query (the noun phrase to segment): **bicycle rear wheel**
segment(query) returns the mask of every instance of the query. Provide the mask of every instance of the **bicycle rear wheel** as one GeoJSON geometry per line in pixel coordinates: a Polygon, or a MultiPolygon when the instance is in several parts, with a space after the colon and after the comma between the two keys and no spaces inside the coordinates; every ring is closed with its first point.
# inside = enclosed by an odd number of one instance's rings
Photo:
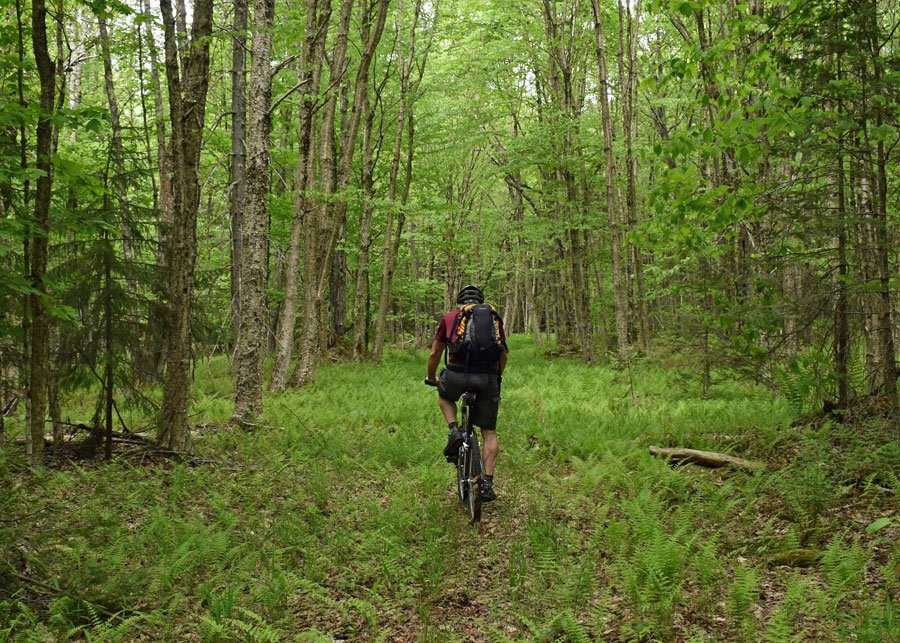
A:
{"type": "Polygon", "coordinates": [[[482,510],[481,512],[482,503],[479,491],[478,484],[482,474],[480,449],[476,435],[472,432],[470,434],[470,446],[468,455],[467,488],[468,486],[467,503],[470,519],[472,523],[480,522],[482,510]]]}
{"type": "Polygon", "coordinates": [[[460,502],[464,504],[466,502],[468,485],[467,474],[467,470],[469,455],[468,450],[463,443],[459,448],[457,456],[456,473],[457,491],[460,502]]]}

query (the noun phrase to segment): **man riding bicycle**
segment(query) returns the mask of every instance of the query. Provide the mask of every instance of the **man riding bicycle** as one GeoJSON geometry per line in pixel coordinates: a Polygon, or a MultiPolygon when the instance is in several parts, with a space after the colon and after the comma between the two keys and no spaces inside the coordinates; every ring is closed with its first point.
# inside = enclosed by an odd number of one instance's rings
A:
{"type": "Polygon", "coordinates": [[[490,305],[484,304],[484,295],[478,286],[468,285],[461,289],[457,297],[457,306],[443,316],[435,333],[427,367],[427,381],[437,386],[439,395],[438,404],[448,425],[448,438],[444,453],[448,461],[454,463],[463,438],[457,424],[457,401],[467,390],[477,394],[472,409],[472,424],[481,429],[484,443],[483,450],[484,475],[479,483],[481,500],[488,501],[497,498],[493,488],[494,467],[499,448],[496,429],[500,398],[501,378],[507,362],[508,349],[502,320],[490,305]],[[436,372],[442,354],[447,351],[447,366],[437,379],[436,372]]]}

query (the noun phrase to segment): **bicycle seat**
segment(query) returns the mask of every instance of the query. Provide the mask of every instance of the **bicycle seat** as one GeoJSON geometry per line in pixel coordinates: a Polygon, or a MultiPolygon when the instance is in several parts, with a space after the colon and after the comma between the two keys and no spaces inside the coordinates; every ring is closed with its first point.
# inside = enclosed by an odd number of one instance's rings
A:
{"type": "Polygon", "coordinates": [[[471,403],[472,402],[476,399],[477,395],[475,391],[468,391],[463,394],[463,401],[467,403],[471,403]]]}

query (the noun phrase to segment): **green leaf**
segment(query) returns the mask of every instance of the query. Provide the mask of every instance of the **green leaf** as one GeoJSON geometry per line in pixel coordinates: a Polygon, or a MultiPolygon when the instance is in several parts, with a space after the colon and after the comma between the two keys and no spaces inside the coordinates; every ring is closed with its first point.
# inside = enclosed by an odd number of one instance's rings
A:
{"type": "Polygon", "coordinates": [[[888,516],[883,516],[870,523],[866,528],[866,533],[871,534],[875,533],[890,525],[892,522],[892,518],[888,516]]]}
{"type": "Polygon", "coordinates": [[[888,124],[884,124],[873,128],[870,131],[870,136],[873,141],[878,142],[887,142],[892,141],[896,138],[897,130],[892,126],[888,124]]]}

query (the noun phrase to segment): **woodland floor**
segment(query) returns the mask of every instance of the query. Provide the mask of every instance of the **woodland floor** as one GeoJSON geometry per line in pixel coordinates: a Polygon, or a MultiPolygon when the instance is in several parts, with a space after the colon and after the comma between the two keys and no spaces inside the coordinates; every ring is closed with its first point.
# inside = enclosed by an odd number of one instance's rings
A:
{"type": "MultiPolygon", "coordinates": [[[[8,491],[0,501],[0,640],[49,641],[71,638],[104,641],[347,640],[866,641],[900,641],[900,444],[884,420],[861,418],[847,426],[821,419],[797,424],[790,404],[763,388],[725,380],[702,397],[695,375],[670,366],[638,364],[623,370],[546,358],[525,338],[514,338],[501,409],[501,452],[497,473],[498,502],[486,506],[482,525],[470,527],[453,495],[451,469],[439,456],[445,435],[432,390],[423,386],[424,354],[393,351],[381,365],[341,363],[321,368],[314,386],[266,399],[265,427],[248,434],[224,428],[231,411],[229,364],[220,358],[197,365],[195,450],[216,462],[193,466],[120,457],[110,464],[80,461],[30,474],[19,467],[13,430],[0,454],[0,482],[8,491]],[[681,446],[723,451],[765,462],[770,469],[756,474],[670,465],[648,454],[648,445],[681,446]]],[[[93,402],[72,400],[63,415],[84,420],[93,402]]],[[[141,424],[137,411],[123,410],[126,421],[141,424]]]]}

